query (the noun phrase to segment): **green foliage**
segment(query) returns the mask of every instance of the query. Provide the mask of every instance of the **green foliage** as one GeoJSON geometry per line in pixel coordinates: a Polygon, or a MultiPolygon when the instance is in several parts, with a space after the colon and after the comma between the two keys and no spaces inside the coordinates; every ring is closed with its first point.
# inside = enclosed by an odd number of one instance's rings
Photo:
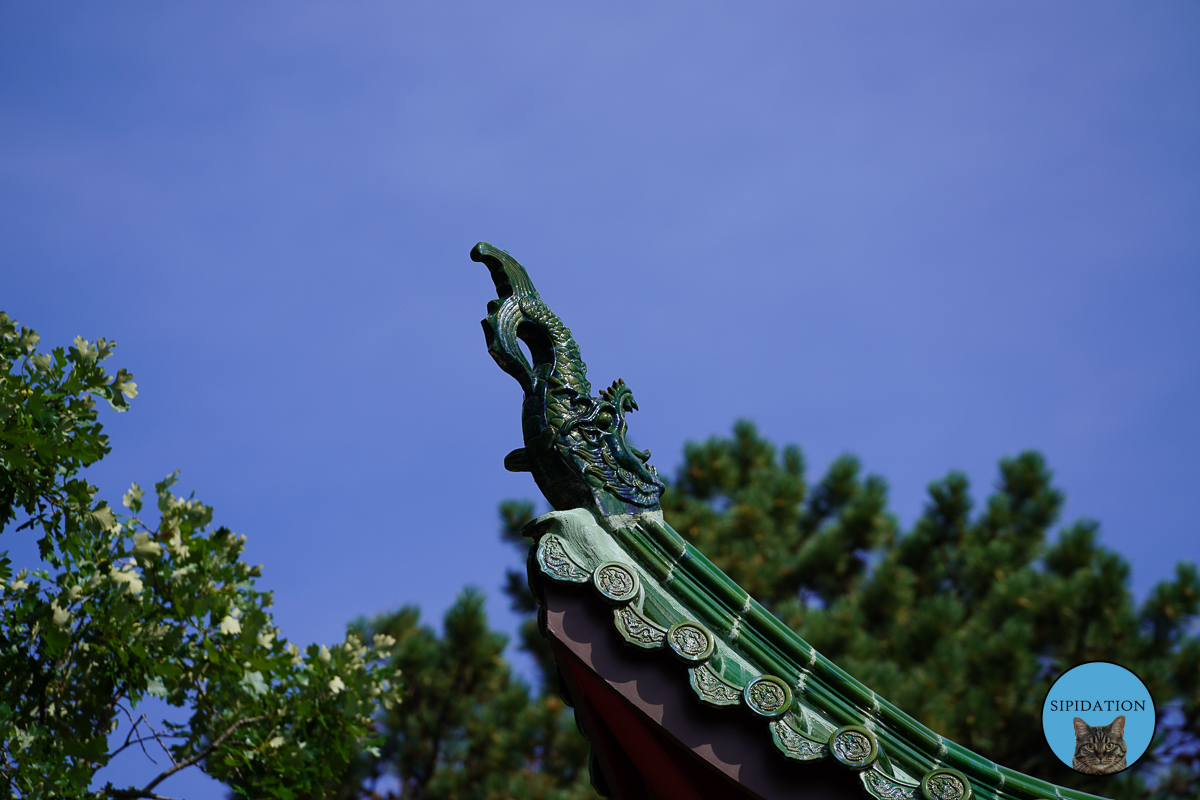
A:
{"type": "Polygon", "coordinates": [[[858,462],[846,456],[836,461],[813,490],[806,486],[802,455],[794,446],[778,451],[743,420],[731,439],[717,438],[685,448],[685,462],[662,500],[667,521],[821,652],[866,684],[938,732],[998,762],[1060,784],[1113,796],[1143,796],[1148,781],[1160,797],[1196,797],[1200,790],[1196,745],[1200,738],[1200,639],[1193,633],[1200,604],[1200,579],[1193,564],[1179,564],[1173,580],[1161,582],[1139,609],[1129,593],[1129,566],[1119,555],[1097,544],[1098,524],[1079,520],[1049,537],[1064,500],[1041,456],[1031,452],[1000,462],[1000,482],[980,513],[973,515],[967,477],[955,472],[929,486],[929,503],[911,531],[898,537],[895,519],[886,512],[886,485],[877,477],[860,478],[858,462]],[[1151,753],[1117,781],[1080,775],[1057,762],[1040,735],[1041,703],[1054,680],[1071,666],[1096,659],[1123,664],[1144,678],[1160,709],[1159,728],[1151,753]]]}
{"type": "Polygon", "coordinates": [[[135,390],[123,370],[111,381],[101,365],[114,345],[77,340],[75,349],[47,356],[36,353],[37,335],[0,316],[0,336],[6,358],[0,401],[5,425],[0,453],[1,529],[23,512],[30,518],[18,528],[41,527],[42,566],[13,575],[7,568],[0,581],[0,792],[11,797],[153,797],[158,783],[193,765],[230,784],[236,797],[292,798],[325,794],[361,750],[378,701],[389,707],[398,700],[392,672],[373,668],[395,642],[382,635],[367,642],[352,635],[335,648],[309,646],[305,652],[285,641],[271,619],[269,595],[253,588],[260,570],[239,560],[246,539],[211,524],[213,510],[194,499],[173,495],[174,474],[155,486],[157,520],[143,517],[143,492],[135,483],[122,500],[130,515],[118,516],[77,473],[109,451],[88,392],[121,407],[135,390]],[[98,794],[89,790],[94,773],[122,749],[150,744],[168,750],[173,764],[143,788],[105,786],[98,794]],[[138,702],[149,694],[191,709],[190,722],[157,730],[134,713],[138,702]],[[110,752],[108,738],[122,714],[134,724],[124,745],[110,752]]]}
{"type": "MultiPolygon", "coordinates": [[[[112,408],[123,412],[138,392],[131,375],[121,369],[110,379],[102,365],[116,344],[100,338],[95,344],[77,336],[71,348],[56,348],[49,354],[37,353],[38,334],[0,313],[0,463],[0,531],[6,528],[22,511],[28,518],[19,528],[40,527],[45,535],[40,544],[43,556],[49,553],[53,536],[76,534],[81,520],[69,512],[74,508],[91,508],[94,488],[76,475],[80,469],[94,463],[109,452],[108,439],[97,419],[94,396],[108,401],[112,408]]],[[[101,503],[95,510],[103,515],[105,506],[101,503]]]]}
{"type": "Polygon", "coordinates": [[[702,444],[688,443],[685,447],[685,462],[675,483],[669,486],[661,504],[670,523],[760,602],[773,607],[793,604],[802,592],[827,602],[846,593],[865,574],[868,551],[892,542],[896,521],[886,513],[887,485],[876,476],[859,479],[860,463],[846,455],[834,462],[824,479],[810,492],[804,477],[804,462],[800,449],[789,445],[777,461],[775,447],[758,436],[753,424],[743,421],[735,424],[733,440],[714,438],[702,444]]]}
{"type": "Polygon", "coordinates": [[[588,783],[586,766],[587,744],[577,733],[570,712],[560,698],[546,692],[534,696],[524,682],[514,677],[502,655],[507,638],[489,629],[482,594],[468,587],[445,616],[443,637],[419,625],[419,613],[413,606],[350,626],[362,636],[385,634],[398,641],[391,663],[406,676],[401,705],[391,710],[383,719],[383,742],[378,756],[363,761],[349,774],[342,796],[422,798],[542,798],[562,800],[595,796],[588,783]],[[400,777],[400,793],[383,794],[378,780],[387,772],[400,777]]]}

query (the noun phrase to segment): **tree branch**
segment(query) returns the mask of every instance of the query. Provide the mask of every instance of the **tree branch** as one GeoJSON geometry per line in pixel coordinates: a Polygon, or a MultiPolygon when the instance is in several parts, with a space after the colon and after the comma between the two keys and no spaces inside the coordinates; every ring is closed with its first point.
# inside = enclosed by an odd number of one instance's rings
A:
{"type": "Polygon", "coordinates": [[[147,725],[154,739],[155,739],[171,761],[172,765],[176,764],[175,760],[170,751],[162,741],[161,735],[166,734],[166,730],[162,732],[156,731],[148,722],[147,725]]]}
{"type": "Polygon", "coordinates": [[[152,798],[157,796],[150,793],[153,788],[175,772],[198,763],[214,751],[230,736],[239,728],[246,725],[255,723],[267,718],[265,714],[236,721],[206,748],[192,757],[176,764],[162,772],[141,790],[142,794],[126,795],[119,795],[126,797],[147,797],[152,798]]]}
{"type": "MultiPolygon", "coordinates": [[[[172,764],[176,763],[171,755],[169,750],[160,738],[165,733],[151,730],[149,736],[139,737],[128,742],[110,754],[110,758],[116,755],[131,744],[138,744],[150,741],[157,741],[161,747],[171,759],[172,764]]],[[[174,735],[174,738],[184,738],[179,735],[174,735]]]]}

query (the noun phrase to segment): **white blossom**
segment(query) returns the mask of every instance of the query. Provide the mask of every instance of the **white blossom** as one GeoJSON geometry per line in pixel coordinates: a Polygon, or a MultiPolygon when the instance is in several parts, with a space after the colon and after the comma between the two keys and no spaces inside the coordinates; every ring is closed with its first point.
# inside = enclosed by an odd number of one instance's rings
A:
{"type": "Polygon", "coordinates": [[[319,652],[319,657],[322,662],[329,662],[331,657],[330,651],[328,649],[325,645],[321,645],[319,652]]]}
{"type": "Polygon", "coordinates": [[[64,609],[58,606],[57,603],[52,603],[51,608],[53,612],[53,620],[55,624],[61,627],[69,624],[71,620],[71,614],[64,609]]]}
{"type": "Polygon", "coordinates": [[[241,632],[241,625],[239,621],[230,615],[226,615],[220,623],[219,628],[220,632],[226,635],[233,634],[237,634],[241,632]]]}
{"type": "Polygon", "coordinates": [[[286,740],[281,736],[276,736],[267,743],[269,747],[274,748],[278,748],[282,746],[286,740]]]}
{"type": "Polygon", "coordinates": [[[340,677],[336,676],[328,682],[329,689],[336,695],[341,692],[346,686],[340,677]]]}
{"type": "Polygon", "coordinates": [[[361,658],[365,653],[367,649],[355,635],[349,634],[343,646],[343,650],[357,658],[361,658]]]}
{"type": "Polygon", "coordinates": [[[270,649],[275,637],[275,632],[261,632],[256,636],[259,646],[270,649]]]}

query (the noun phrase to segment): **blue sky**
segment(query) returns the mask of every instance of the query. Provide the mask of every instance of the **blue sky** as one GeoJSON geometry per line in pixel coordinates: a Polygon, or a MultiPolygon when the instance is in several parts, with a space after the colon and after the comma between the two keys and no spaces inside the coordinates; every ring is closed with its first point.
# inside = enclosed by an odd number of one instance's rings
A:
{"type": "MultiPolygon", "coordinates": [[[[348,619],[416,602],[436,621],[464,583],[487,589],[497,626],[514,626],[499,590],[503,568],[520,560],[496,539],[496,501],[536,495],[530,478],[502,470],[502,455],[520,444],[519,387],[487,357],[479,324],[494,288],[467,252],[481,238],[511,251],[576,335],[596,386],[624,377],[643,409],[630,419],[632,439],[672,473],[685,441],[728,432],[736,417],[751,417],[772,440],[802,445],[814,475],[846,450],[890,482],[893,507],[907,526],[921,509],[927,482],[961,468],[981,498],[995,482],[997,459],[1033,447],[1045,453],[1069,499],[1065,516],[1100,519],[1103,541],[1129,558],[1138,595],[1200,551],[1195,501],[1200,443],[1200,10],[1193,2],[640,4],[464,3],[51,4],[9,1],[0,8],[0,306],[55,345],[103,335],[120,343],[112,364],[132,370],[142,391],[129,414],[107,418],[115,451],[92,476],[109,497],[180,468],[182,486],[216,507],[218,521],[249,537],[247,559],[263,563],[282,629],[296,642],[336,640],[348,619]]],[[[7,535],[3,546],[28,555],[29,546],[7,535]]]]}

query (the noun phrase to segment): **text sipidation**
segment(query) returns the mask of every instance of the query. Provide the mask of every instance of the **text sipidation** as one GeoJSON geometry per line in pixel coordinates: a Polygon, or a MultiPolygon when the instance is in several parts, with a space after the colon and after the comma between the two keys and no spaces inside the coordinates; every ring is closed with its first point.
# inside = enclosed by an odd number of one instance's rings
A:
{"type": "Polygon", "coordinates": [[[1080,712],[1095,711],[1111,711],[1115,710],[1124,711],[1145,711],[1145,701],[1141,700],[1051,700],[1050,705],[1050,711],[1076,711],[1080,712]]]}

